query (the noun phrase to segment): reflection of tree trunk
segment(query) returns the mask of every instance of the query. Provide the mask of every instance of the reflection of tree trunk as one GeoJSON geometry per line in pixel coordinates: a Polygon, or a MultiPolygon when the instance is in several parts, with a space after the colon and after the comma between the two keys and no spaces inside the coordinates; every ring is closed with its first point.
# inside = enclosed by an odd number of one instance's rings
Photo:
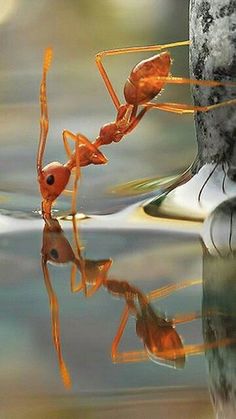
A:
{"type": "MultiPolygon", "coordinates": [[[[203,276],[204,280],[203,295],[203,312],[209,312],[209,316],[203,317],[203,330],[205,343],[210,343],[227,338],[236,339],[236,310],[235,306],[236,296],[236,284],[235,280],[236,272],[236,259],[222,258],[211,256],[205,253],[203,276]]],[[[209,385],[213,403],[216,409],[218,419],[232,419],[236,417],[236,345],[230,345],[228,346],[211,349],[206,352],[206,359],[208,364],[209,374],[209,385]]]]}
{"type": "MultiPolygon", "coordinates": [[[[232,199],[221,204],[211,215],[205,223],[203,233],[204,245],[203,268],[203,315],[203,328],[204,340],[206,344],[225,339],[231,339],[236,341],[236,241],[236,236],[233,234],[236,228],[236,199],[232,199]]],[[[218,419],[232,419],[236,417],[236,343],[230,345],[216,348],[206,351],[206,359],[208,364],[209,374],[209,385],[213,403],[215,407],[218,419]]]]}
{"type": "MultiPolygon", "coordinates": [[[[224,81],[229,80],[236,76],[236,0],[190,0],[190,38],[192,42],[190,49],[190,66],[191,76],[198,79],[215,79],[224,81]]],[[[206,163],[227,161],[230,166],[230,176],[233,177],[234,171],[236,177],[236,145],[235,140],[236,126],[236,118],[235,105],[222,107],[211,112],[199,113],[195,116],[196,129],[196,133],[198,144],[198,161],[196,166],[196,170],[206,163]]],[[[236,97],[235,88],[221,87],[206,88],[205,86],[194,86],[192,91],[195,104],[202,106],[231,99],[236,97]]]]}

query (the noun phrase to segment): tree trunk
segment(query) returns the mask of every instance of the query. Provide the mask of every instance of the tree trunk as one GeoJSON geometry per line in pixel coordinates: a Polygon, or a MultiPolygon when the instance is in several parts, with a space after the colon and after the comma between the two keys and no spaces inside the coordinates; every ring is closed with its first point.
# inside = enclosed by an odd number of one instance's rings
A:
{"type": "MultiPolygon", "coordinates": [[[[209,87],[194,85],[192,91],[194,104],[198,106],[208,106],[224,102],[224,106],[204,112],[196,112],[195,117],[195,127],[198,146],[198,154],[189,171],[189,179],[186,183],[186,176],[181,178],[185,183],[180,186],[173,184],[171,192],[165,191],[161,197],[147,204],[145,208],[146,212],[153,216],[197,220],[203,220],[222,202],[229,198],[236,196],[236,87],[232,86],[209,87]],[[235,99],[235,103],[226,103],[235,99]]],[[[190,0],[190,36],[191,44],[189,48],[190,54],[190,77],[202,80],[214,80],[228,82],[235,82],[236,72],[236,0],[190,0]]]]}
{"type": "MultiPolygon", "coordinates": [[[[232,81],[236,76],[236,0],[190,0],[190,38],[191,42],[190,51],[190,73],[191,77],[198,79],[226,81],[232,81]]],[[[198,156],[195,169],[197,171],[206,163],[218,162],[227,163],[227,173],[231,179],[236,180],[236,104],[233,105],[221,107],[213,111],[205,112],[199,112],[195,117],[196,134],[198,145],[198,156]]],[[[236,98],[236,91],[235,87],[215,87],[195,86],[192,90],[193,98],[196,105],[204,106],[225,101],[236,98]]]]}

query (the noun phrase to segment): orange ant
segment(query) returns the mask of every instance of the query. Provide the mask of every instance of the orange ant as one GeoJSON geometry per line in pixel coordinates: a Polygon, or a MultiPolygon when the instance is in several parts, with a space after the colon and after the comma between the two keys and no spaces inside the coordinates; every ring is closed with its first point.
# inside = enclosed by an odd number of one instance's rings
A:
{"type": "Polygon", "coordinates": [[[138,52],[159,51],[170,48],[189,45],[189,40],[170,44],[141,47],[134,47],[104,51],[96,54],[96,64],[110,95],[117,112],[116,121],[103,125],[96,140],[92,143],[82,134],[74,134],[67,130],[63,131],[63,140],[66,152],[69,158],[68,162],[63,165],[57,162],[53,162],[42,168],[42,162],[48,131],[49,122],[48,117],[46,89],[46,75],[51,63],[52,53],[51,47],[46,49],[43,67],[43,75],[40,90],[41,116],[40,123],[40,137],[37,158],[37,165],[38,179],[43,200],[42,209],[43,214],[50,215],[52,204],[56,198],[64,191],[73,170],[75,170],[75,180],[72,195],[72,215],[76,210],[76,199],[77,185],[80,174],[80,167],[92,164],[103,164],[107,162],[106,158],[97,148],[113,142],[118,142],[135,128],[148,110],[154,108],[169,112],[181,114],[192,114],[198,111],[205,112],[223,106],[235,103],[235,99],[208,106],[195,106],[177,103],[155,103],[151,102],[161,91],[166,83],[181,84],[192,84],[210,86],[235,86],[235,83],[204,80],[197,80],[170,76],[171,58],[169,51],[162,52],[137,64],[130,73],[124,87],[125,104],[121,104],[102,63],[102,57],[107,56],[138,52]],[[68,142],[69,138],[75,141],[75,149],[72,153],[68,142]],[[143,107],[138,113],[139,106],[143,107]]]}
{"type": "Polygon", "coordinates": [[[60,194],[64,191],[72,172],[75,171],[75,177],[73,191],[67,191],[72,193],[72,213],[76,213],[76,201],[77,185],[80,175],[80,167],[92,164],[103,164],[107,162],[107,160],[105,156],[81,134],[74,134],[67,130],[63,131],[63,140],[66,151],[70,159],[64,165],[58,162],[52,162],[42,168],[42,164],[49,127],[46,87],[46,76],[51,64],[52,56],[52,49],[48,47],[45,51],[43,66],[43,74],[40,89],[41,119],[40,117],[40,136],[37,157],[37,168],[38,180],[43,201],[42,202],[42,214],[47,217],[51,212],[52,204],[60,194]],[[75,143],[75,148],[74,152],[71,152],[68,145],[68,138],[71,138],[75,143]]]}
{"type": "Polygon", "coordinates": [[[121,104],[103,65],[101,60],[106,56],[118,55],[130,53],[159,51],[180,46],[186,46],[190,44],[188,40],[169,44],[140,47],[133,47],[110,50],[101,52],[96,55],[96,64],[117,111],[117,116],[115,121],[104,125],[101,129],[99,135],[93,144],[97,146],[108,144],[112,142],[119,142],[123,137],[134,129],[148,110],[154,108],[169,112],[180,114],[192,114],[196,112],[205,112],[219,107],[236,103],[236,100],[230,100],[216,104],[207,106],[195,106],[178,103],[155,103],[151,102],[162,90],[166,83],[179,84],[190,84],[210,86],[220,86],[227,85],[235,86],[235,83],[191,79],[180,77],[173,77],[170,72],[172,61],[170,53],[167,51],[162,52],[138,63],[132,70],[124,86],[124,96],[127,103],[121,104]],[[143,108],[137,114],[139,105],[143,108]]]}
{"type": "MultiPolygon", "coordinates": [[[[126,305],[123,312],[118,330],[112,344],[111,355],[113,362],[118,363],[143,361],[150,359],[155,362],[175,368],[184,368],[186,355],[200,354],[205,349],[213,346],[213,344],[207,345],[203,344],[195,345],[184,345],[181,338],[175,328],[178,324],[192,321],[200,317],[200,314],[192,313],[169,319],[162,315],[156,313],[151,304],[153,299],[166,297],[174,292],[191,286],[200,284],[202,281],[198,279],[184,281],[178,284],[171,284],[152,291],[147,296],[138,288],[125,281],[107,277],[112,263],[112,259],[92,260],[82,259],[79,242],[77,234],[76,220],[73,216],[73,234],[75,235],[76,251],[74,251],[65,236],[58,220],[51,218],[50,223],[46,222],[43,233],[42,260],[42,270],[50,304],[52,324],[52,333],[54,344],[58,357],[60,371],[65,387],[69,388],[71,384],[70,375],[63,358],[61,346],[59,314],[59,305],[56,294],[51,283],[48,263],[59,265],[67,263],[73,263],[71,278],[71,292],[76,293],[85,290],[85,296],[90,297],[102,286],[111,294],[125,299],[126,305]],[[122,352],[117,351],[127,323],[130,314],[136,318],[136,334],[143,341],[144,349],[134,351],[122,352]],[[77,268],[81,273],[81,281],[77,285],[75,280],[77,268]]],[[[230,340],[214,341],[214,347],[230,344],[230,340]]]]}

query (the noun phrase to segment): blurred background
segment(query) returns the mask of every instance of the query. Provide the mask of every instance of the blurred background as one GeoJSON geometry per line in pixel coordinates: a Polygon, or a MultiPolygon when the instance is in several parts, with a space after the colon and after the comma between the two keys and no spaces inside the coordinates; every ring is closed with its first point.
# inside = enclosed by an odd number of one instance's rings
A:
{"type": "MultiPolygon", "coordinates": [[[[2,209],[21,210],[29,212],[40,206],[35,170],[35,159],[39,135],[39,88],[41,77],[43,51],[47,46],[52,45],[54,52],[53,64],[48,77],[48,92],[50,127],[45,157],[45,163],[52,161],[66,161],[61,135],[63,128],[82,133],[92,140],[96,138],[102,125],[115,119],[115,110],[95,64],[95,54],[102,50],[131,46],[169,43],[188,39],[188,0],[118,0],[99,0],[95,2],[83,0],[53,0],[49,1],[7,0],[0,0],[0,26],[1,52],[0,77],[1,117],[0,196],[2,209]]],[[[179,173],[191,163],[195,153],[193,121],[191,116],[177,116],[154,110],[149,112],[132,134],[123,139],[121,143],[104,147],[103,151],[109,159],[109,163],[102,167],[90,167],[83,169],[83,178],[81,184],[79,206],[81,210],[91,212],[104,212],[119,206],[119,198],[107,194],[107,190],[118,184],[145,177],[164,176],[179,173]]],[[[133,66],[151,54],[130,54],[105,58],[104,64],[122,102],[123,100],[123,86],[133,66]]],[[[188,76],[188,47],[181,47],[171,50],[174,61],[172,73],[179,76],[183,75],[188,76]]],[[[186,102],[191,101],[188,87],[169,85],[158,100],[186,102]]]]}

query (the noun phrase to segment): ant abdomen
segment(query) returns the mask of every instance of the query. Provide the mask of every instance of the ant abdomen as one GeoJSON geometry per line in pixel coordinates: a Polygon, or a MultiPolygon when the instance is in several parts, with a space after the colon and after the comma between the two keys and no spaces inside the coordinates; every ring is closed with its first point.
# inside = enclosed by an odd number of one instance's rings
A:
{"type": "Polygon", "coordinates": [[[169,52],[164,52],[142,61],[135,66],[132,70],[125,84],[124,89],[124,95],[127,103],[134,105],[139,105],[148,101],[152,100],[161,90],[166,82],[158,80],[155,82],[155,77],[168,77],[170,70],[171,62],[171,58],[169,52]]]}

